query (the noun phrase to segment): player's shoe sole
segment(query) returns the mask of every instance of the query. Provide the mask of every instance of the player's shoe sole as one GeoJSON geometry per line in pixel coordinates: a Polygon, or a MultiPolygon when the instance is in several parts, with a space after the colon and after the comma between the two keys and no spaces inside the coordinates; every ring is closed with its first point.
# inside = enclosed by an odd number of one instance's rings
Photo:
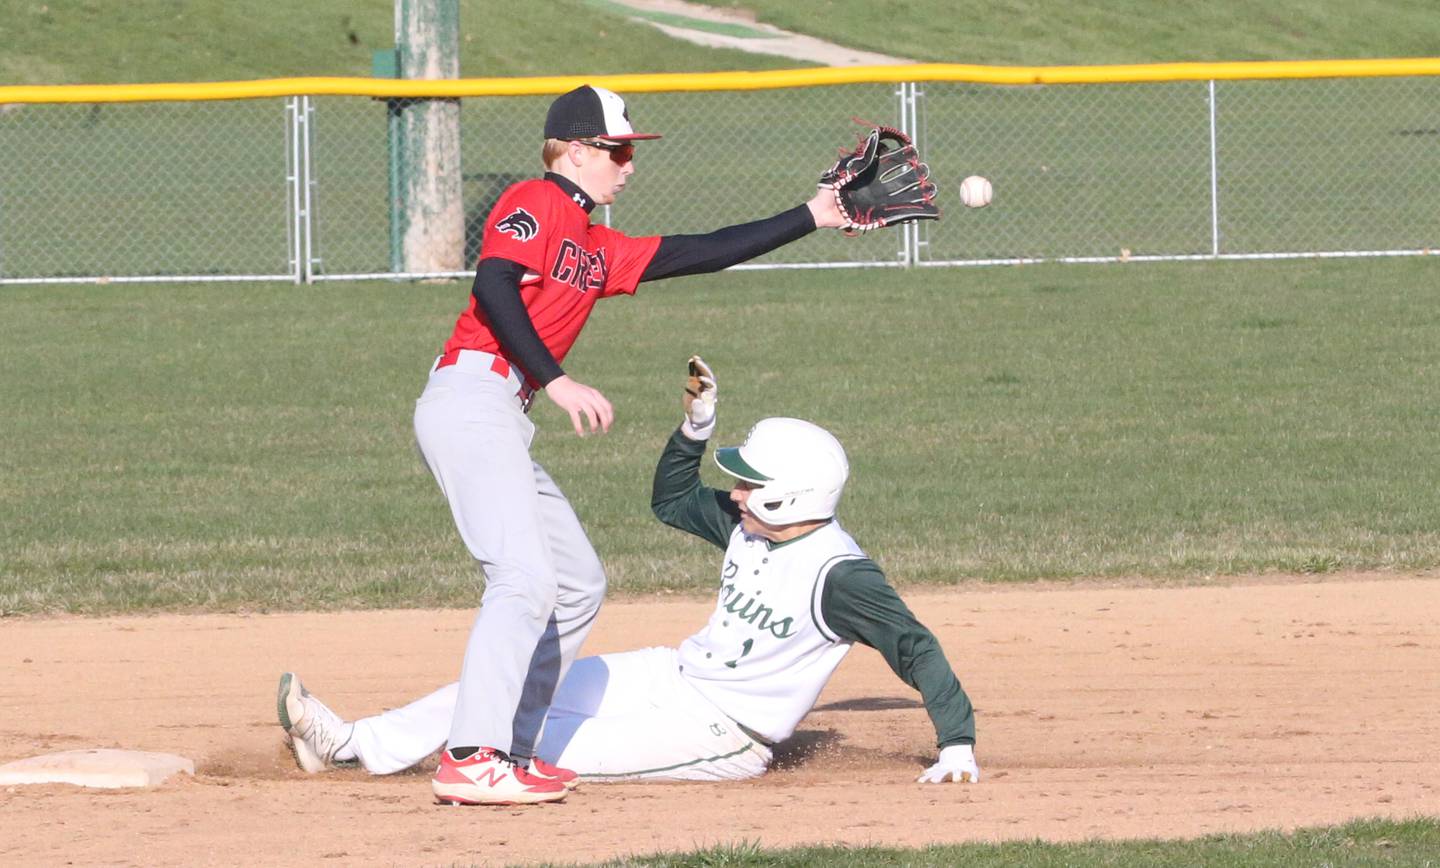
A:
{"type": "Polygon", "coordinates": [[[463,807],[472,807],[485,806],[492,807],[515,806],[523,806],[535,804],[556,804],[564,800],[564,795],[557,798],[549,798],[531,801],[507,801],[501,800],[469,801],[456,798],[445,798],[436,796],[435,804],[440,806],[463,807]]]}
{"type": "Polygon", "coordinates": [[[294,728],[296,721],[292,719],[289,704],[292,691],[299,684],[293,673],[287,672],[282,675],[278,685],[277,696],[277,715],[279,723],[288,733],[294,728]]]}

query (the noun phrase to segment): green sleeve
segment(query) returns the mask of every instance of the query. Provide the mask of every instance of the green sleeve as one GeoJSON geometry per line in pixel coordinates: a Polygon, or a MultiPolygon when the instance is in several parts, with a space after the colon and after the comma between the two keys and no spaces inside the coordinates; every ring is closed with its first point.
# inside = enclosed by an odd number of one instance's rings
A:
{"type": "Polygon", "coordinates": [[[707,441],[693,441],[677,429],[668,440],[656,468],[652,489],[652,511],[664,523],[702,538],[723,549],[727,547],[732,531],[740,521],[738,507],[728,498],[730,493],[701,485],[699,469],[707,441]]]}
{"type": "Polygon", "coordinates": [[[839,562],[830,571],[825,581],[821,599],[821,613],[829,628],[841,638],[862,643],[879,651],[896,675],[920,693],[937,734],[939,747],[975,743],[975,724],[972,704],[949,664],[934,634],[918,621],[886,579],[879,567],[869,559],[852,559],[839,562]]]}

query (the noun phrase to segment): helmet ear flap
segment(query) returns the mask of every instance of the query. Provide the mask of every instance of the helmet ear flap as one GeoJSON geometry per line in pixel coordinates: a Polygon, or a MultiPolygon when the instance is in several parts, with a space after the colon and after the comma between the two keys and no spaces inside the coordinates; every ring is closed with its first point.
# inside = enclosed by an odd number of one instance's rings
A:
{"type": "MultiPolygon", "coordinates": [[[[784,499],[776,499],[778,500],[767,501],[762,504],[763,508],[769,512],[778,512],[783,508],[786,502],[784,499]]],[[[793,503],[793,499],[791,499],[791,503],[793,503]]]]}

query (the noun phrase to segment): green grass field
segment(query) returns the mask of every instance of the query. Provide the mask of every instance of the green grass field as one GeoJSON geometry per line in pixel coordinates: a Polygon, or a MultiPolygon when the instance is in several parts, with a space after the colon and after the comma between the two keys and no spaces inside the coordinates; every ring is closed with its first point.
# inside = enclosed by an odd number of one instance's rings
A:
{"type": "Polygon", "coordinates": [[[710,0],[708,4],[753,10],[760,21],[867,49],[926,61],[1011,65],[1049,65],[1432,56],[1440,52],[1440,24],[1427,0],[1288,0],[1259,4],[1235,0],[1218,0],[1202,4],[1163,4],[1148,0],[1079,0],[1064,4],[1041,0],[1009,0],[1003,3],[955,3],[942,0],[912,0],[900,14],[894,6],[826,0],[804,3],[776,0],[710,0]]]}
{"type": "MultiPolygon", "coordinates": [[[[536,454],[573,498],[621,594],[709,587],[711,550],[660,526],[648,513],[649,470],[676,418],[684,358],[699,351],[717,367],[723,393],[720,440],[733,443],[761,415],[798,414],[832,427],[849,448],[855,475],[841,510],[845,523],[901,586],[1136,576],[1167,583],[1260,572],[1432,571],[1440,566],[1439,274],[1434,259],[747,273],[688,279],[602,305],[567,367],[615,401],[620,420],[609,436],[577,442],[554,407],[540,400],[536,454]]],[[[410,442],[410,407],[467,291],[467,285],[328,284],[0,287],[0,615],[473,606],[479,581],[410,442]]],[[[1022,65],[1440,55],[1440,16],[1423,0],[1290,0],[1264,6],[1233,0],[1186,7],[1133,0],[968,5],[916,0],[903,6],[744,0],[761,20],[858,47],[934,61],[1022,65]]],[[[1204,244],[1203,177],[1193,174],[1198,128],[1173,119],[1193,101],[1189,86],[1155,86],[1137,103],[1103,94],[1069,117],[1049,92],[933,90],[929,130],[967,143],[962,153],[935,155],[942,178],[984,161],[1011,204],[933,227],[935,257],[984,256],[1018,235],[1044,255],[1076,246],[1051,213],[1081,214],[1097,252],[1204,244]]],[[[279,185],[257,195],[255,181],[281,172],[279,118],[237,116],[222,146],[184,138],[190,109],[64,110],[61,126],[25,127],[21,111],[0,132],[0,191],[8,220],[22,213],[23,244],[0,236],[0,264],[10,274],[47,268],[55,252],[73,273],[95,273],[105,244],[152,224],[183,226],[200,211],[229,244],[217,269],[284,261],[279,185]],[[71,166],[59,187],[8,155],[38,152],[71,166]],[[128,153],[95,132],[133,124],[128,153]],[[185,166],[211,173],[203,191],[186,184],[185,166]]],[[[26,1],[0,15],[0,83],[97,83],[369,74],[371,53],[394,42],[388,0],[315,0],[284,16],[260,0],[26,1]]],[[[1437,163],[1431,91],[1324,83],[1271,95],[1264,85],[1238,85],[1226,119],[1253,160],[1225,196],[1249,195],[1224,228],[1228,240],[1260,249],[1346,214],[1360,247],[1399,237],[1433,241],[1434,207],[1396,208],[1397,190],[1429,189],[1437,163]],[[1290,165],[1337,141],[1351,158],[1324,166],[1325,185],[1289,177],[1290,165]],[[1317,129],[1303,105],[1336,106],[1336,122],[1317,129]]],[[[645,865],[1435,865],[1440,824],[1423,819],[1182,842],[976,845],[919,850],[737,847],[626,860],[645,865]]],[[[508,6],[461,0],[463,76],[780,68],[796,61],[684,45],[587,0],[508,6]]],[[[636,231],[698,231],[792,198],[795,156],[833,145],[825,119],[888,111],[888,91],[841,93],[805,108],[765,103],[761,113],[785,144],[749,162],[729,186],[759,191],[677,215],[662,196],[637,196],[620,225],[636,231]]],[[[331,113],[318,129],[317,148],[333,150],[320,229],[330,271],[384,268],[367,238],[384,231],[380,139],[369,112],[331,113]]],[[[691,136],[645,165],[658,179],[738,141],[732,124],[675,95],[648,96],[645,117],[691,136]]],[[[217,252],[169,231],[128,241],[138,270],[155,254],[173,273],[217,252]]],[[[507,146],[466,183],[480,189],[533,163],[507,146]]],[[[816,240],[857,259],[884,258],[886,238],[816,240]]],[[[481,137],[507,120],[502,110],[466,114],[481,137]]]]}
{"type": "MultiPolygon", "coordinates": [[[[762,21],[855,47],[929,61],[1013,65],[1092,64],[1196,60],[1254,60],[1429,56],[1440,53],[1440,23],[1427,0],[1285,0],[1260,6],[1240,0],[1178,6],[1146,0],[1081,0],[1063,5],[1037,0],[958,5],[942,0],[912,0],[899,11],[893,5],[776,0],[710,3],[754,10],[762,21]]],[[[89,0],[15,0],[0,21],[0,82],[28,84],[101,83],[265,78],[298,75],[370,75],[372,51],[393,45],[393,16],[391,0],[315,0],[289,10],[263,0],[153,0],[120,4],[89,0]]],[[[575,0],[522,5],[460,0],[461,73],[467,77],[767,68],[807,65],[782,58],[700,47],[671,40],[655,29],[627,20],[607,5],[575,0]]]]}
{"type": "Polygon", "coordinates": [[[1310,868],[1314,866],[1373,866],[1429,868],[1440,863],[1440,823],[1424,818],[1401,822],[1362,820],[1336,827],[1245,835],[1212,836],[1189,842],[1136,841],[1053,844],[1038,841],[929,847],[921,849],[813,847],[766,851],[757,845],[737,845],[687,853],[668,853],[603,863],[608,866],[652,866],[656,868],[785,868],[822,865],[828,868],[869,868],[900,865],[909,868],[943,868],[960,865],[982,868],[1022,865],[1032,868],[1107,868],[1111,866],[1207,866],[1213,868],[1310,868]]]}
{"type": "MultiPolygon", "coordinates": [[[[0,82],[22,84],[60,84],[230,80],[301,76],[370,76],[373,51],[394,47],[392,0],[310,0],[303,4],[277,4],[260,0],[144,0],[119,4],[94,0],[67,0],[46,3],[17,0],[0,19],[0,82]]],[[[670,39],[656,29],[588,6],[583,0],[555,0],[539,4],[499,4],[476,0],[460,0],[461,74],[467,77],[776,68],[807,64],[722,49],[707,49],[670,39]]]]}
{"type": "MultiPolygon", "coordinates": [[[[841,511],[847,525],[901,584],[1135,575],[1175,579],[1274,571],[1419,570],[1440,566],[1440,441],[1436,441],[1440,335],[1433,260],[1408,260],[742,273],[648,285],[637,298],[603,303],[566,367],[615,401],[620,419],[609,436],[578,442],[554,407],[541,399],[536,456],[564,485],[607,562],[616,592],[706,588],[713,580],[709,552],[659,525],[648,513],[648,480],[658,451],[674,424],[684,358],[699,351],[716,366],[724,393],[720,438],[734,441],[762,415],[802,415],[834,429],[850,451],[855,474],[841,511]]],[[[9,612],[469,605],[476,582],[438,493],[412,451],[409,416],[429,364],[466,298],[466,284],[438,285],[16,287],[5,290],[0,338],[0,471],[0,609],[9,612]]]]}

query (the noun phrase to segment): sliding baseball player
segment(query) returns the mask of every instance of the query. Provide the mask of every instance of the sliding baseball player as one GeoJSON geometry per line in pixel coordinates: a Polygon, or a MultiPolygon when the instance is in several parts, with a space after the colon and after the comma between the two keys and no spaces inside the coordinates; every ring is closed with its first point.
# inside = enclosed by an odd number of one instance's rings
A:
{"type": "MultiPolygon", "coordinates": [[[[655,472],[651,506],[662,522],[705,539],[723,550],[715,609],[704,627],[675,648],[650,648],[579,659],[562,682],[545,719],[537,755],[548,763],[574,770],[585,780],[737,780],[761,775],[771,762],[773,746],[792,735],[854,642],[878,649],[898,677],[919,691],[936,732],[939,758],[917,778],[919,782],[978,781],[973,707],[933,634],[915,618],[881,572],[834,517],[848,474],[848,460],[839,442],[824,429],[799,419],[771,418],[758,421],[741,446],[717,449],[715,463],[736,481],[728,493],[701,484],[700,463],[715,427],[717,386],[711,370],[697,357],[691,359],[682,423],[667,442],[655,472]]],[[[459,688],[454,683],[402,708],[350,723],[342,720],[286,673],[280,683],[281,716],[301,767],[315,773],[341,762],[357,762],[374,774],[408,769],[445,745],[459,688]]]]}

